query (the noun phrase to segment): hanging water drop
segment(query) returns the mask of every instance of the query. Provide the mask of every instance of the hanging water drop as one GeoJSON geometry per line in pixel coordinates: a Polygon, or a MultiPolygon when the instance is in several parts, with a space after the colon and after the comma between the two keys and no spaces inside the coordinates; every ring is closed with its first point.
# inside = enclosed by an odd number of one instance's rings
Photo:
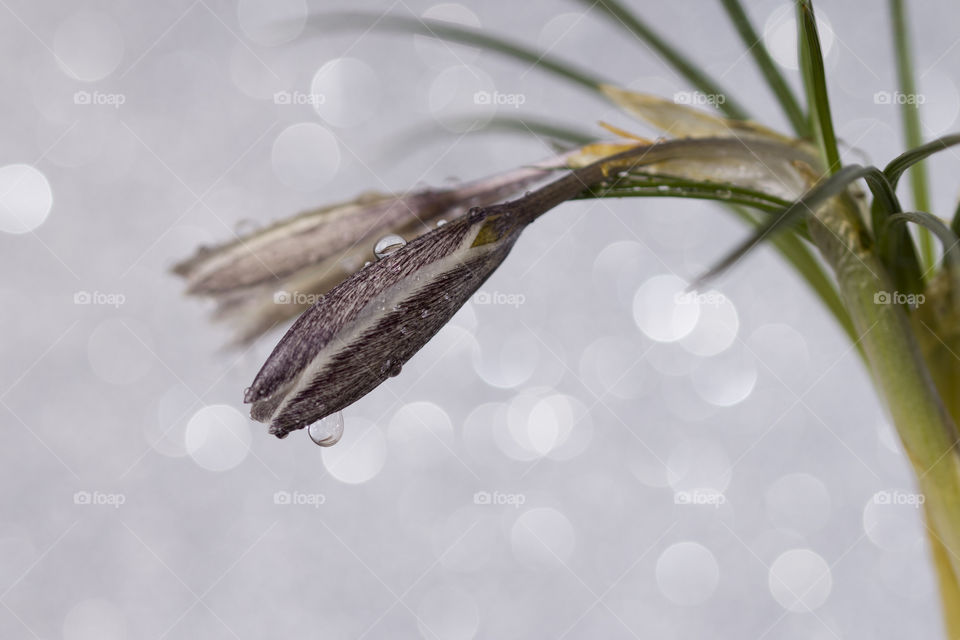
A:
{"type": "Polygon", "coordinates": [[[344,421],[342,412],[338,412],[329,415],[308,427],[308,434],[315,444],[324,447],[329,447],[339,442],[343,434],[344,428],[344,421]]]}
{"type": "Polygon", "coordinates": [[[447,221],[443,219],[441,219],[436,222],[436,227],[440,227],[445,225],[446,223],[447,225],[447,221]]]}
{"type": "Polygon", "coordinates": [[[380,366],[380,373],[390,377],[395,377],[401,372],[402,364],[399,360],[388,359],[380,366]]]}
{"type": "Polygon", "coordinates": [[[377,258],[381,259],[400,249],[406,245],[406,241],[401,237],[393,234],[382,237],[375,245],[374,252],[377,258]]]}

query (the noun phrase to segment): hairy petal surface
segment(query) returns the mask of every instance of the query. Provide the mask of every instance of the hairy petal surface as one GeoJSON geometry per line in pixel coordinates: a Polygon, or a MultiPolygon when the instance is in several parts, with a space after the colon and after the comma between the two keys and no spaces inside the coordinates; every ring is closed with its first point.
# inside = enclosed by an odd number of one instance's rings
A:
{"type": "Polygon", "coordinates": [[[434,228],[438,221],[461,216],[472,207],[493,204],[541,181],[565,161],[563,155],[533,166],[521,168],[447,189],[430,189],[396,195],[368,194],[354,200],[302,213],[218,246],[201,248],[193,257],[176,265],[173,271],[187,280],[188,293],[216,300],[215,319],[231,321],[236,327],[235,342],[248,343],[274,326],[303,312],[319,297],[374,258],[373,247],[378,239],[391,233],[408,238],[422,235],[434,228]]]}
{"type": "Polygon", "coordinates": [[[270,432],[280,437],[352,404],[399,370],[441,328],[504,260],[523,226],[511,227],[509,218],[498,222],[497,208],[479,209],[436,229],[377,262],[372,263],[341,283],[298,319],[272,353],[244,397],[246,402],[253,403],[251,414],[257,420],[270,423],[270,432]],[[478,236],[490,228],[497,230],[489,241],[477,244],[478,236]]]}

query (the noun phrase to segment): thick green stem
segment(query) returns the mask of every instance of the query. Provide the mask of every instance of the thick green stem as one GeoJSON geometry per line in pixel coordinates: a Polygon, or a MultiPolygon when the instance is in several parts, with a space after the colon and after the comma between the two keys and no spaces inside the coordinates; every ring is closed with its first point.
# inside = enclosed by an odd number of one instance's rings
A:
{"type": "Polygon", "coordinates": [[[927,514],[928,537],[933,563],[937,576],[941,599],[942,612],[948,640],[960,640],[960,609],[957,605],[960,600],[960,586],[952,564],[953,558],[941,540],[940,534],[934,529],[929,514],[927,514]]]}
{"type": "MultiPolygon", "coordinates": [[[[957,449],[957,429],[936,387],[926,360],[922,354],[915,329],[900,304],[884,304],[886,297],[878,294],[891,291],[890,280],[881,262],[874,253],[855,203],[848,197],[833,200],[818,211],[810,223],[812,237],[836,273],[840,291],[858,333],[879,393],[884,399],[917,476],[919,487],[925,496],[930,529],[936,533],[943,550],[934,550],[937,562],[948,559],[954,575],[960,575],[960,456],[957,449]]],[[[941,592],[945,599],[945,614],[950,621],[960,615],[960,603],[950,595],[960,592],[955,589],[941,592]]],[[[940,579],[944,579],[944,570],[940,568],[940,579]]]]}

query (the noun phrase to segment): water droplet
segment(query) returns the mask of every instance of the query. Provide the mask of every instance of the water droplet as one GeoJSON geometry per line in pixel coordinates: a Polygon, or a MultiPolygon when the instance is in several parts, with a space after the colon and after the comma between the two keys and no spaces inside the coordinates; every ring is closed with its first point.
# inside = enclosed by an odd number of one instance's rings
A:
{"type": "Polygon", "coordinates": [[[365,268],[371,265],[372,263],[372,261],[366,261],[363,266],[365,268]]]}
{"type": "Polygon", "coordinates": [[[315,444],[324,447],[328,447],[333,445],[340,441],[344,431],[344,421],[342,412],[338,412],[329,415],[308,427],[308,434],[315,444]]]}
{"type": "Polygon", "coordinates": [[[447,221],[443,219],[441,219],[436,222],[436,227],[441,227],[448,223],[447,222],[447,221]]]}
{"type": "Polygon", "coordinates": [[[375,245],[374,252],[378,259],[381,259],[400,249],[406,245],[406,241],[401,237],[394,234],[390,234],[380,239],[375,245]]]}
{"type": "Polygon", "coordinates": [[[431,313],[427,310],[423,310],[420,315],[421,318],[427,318],[430,314],[431,313]]]}
{"type": "Polygon", "coordinates": [[[658,185],[657,188],[658,191],[665,192],[670,190],[670,186],[668,185],[658,185]]]}
{"type": "Polygon", "coordinates": [[[402,366],[402,362],[387,359],[381,367],[380,372],[385,374],[389,377],[396,377],[401,372],[402,366]]]}

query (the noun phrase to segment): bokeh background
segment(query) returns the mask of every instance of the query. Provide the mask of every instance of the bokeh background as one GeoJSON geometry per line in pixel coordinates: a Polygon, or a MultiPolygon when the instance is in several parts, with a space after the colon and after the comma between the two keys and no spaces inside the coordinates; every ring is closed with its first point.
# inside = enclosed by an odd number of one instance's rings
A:
{"type": "MultiPolygon", "coordinates": [[[[674,306],[672,291],[700,273],[746,232],[730,215],[710,203],[648,200],[568,203],[535,224],[478,296],[395,378],[345,412],[346,434],[337,446],[321,450],[302,431],[280,442],[247,418],[240,398],[281,333],[275,331],[247,349],[224,349],[230,332],[208,321],[209,305],[185,298],[169,267],[195,249],[298,211],[372,190],[390,191],[478,177],[547,157],[553,150],[535,135],[465,133],[460,119],[544,116],[597,132],[600,119],[649,136],[652,132],[605,103],[533,68],[473,49],[411,36],[302,31],[306,15],[346,8],[448,19],[511,36],[635,89],[671,97],[689,89],[643,45],[577,1],[472,3],[173,0],[166,2],[1,0],[0,10],[0,425],[0,637],[9,638],[632,638],[849,638],[934,637],[941,632],[936,591],[908,466],[854,352],[816,300],[767,247],[736,266],[699,305],[674,306]],[[478,105],[477,91],[515,97],[478,105]]],[[[834,112],[849,160],[883,163],[902,148],[897,108],[876,95],[895,90],[887,19],[879,7],[820,1],[834,112]]],[[[649,22],[700,61],[765,123],[786,130],[785,123],[717,2],[630,2],[649,22]]],[[[926,138],[951,130],[959,113],[957,7],[945,0],[911,4],[926,138]]],[[[780,1],[746,3],[776,58],[796,84],[792,11],[780,1]]],[[[931,163],[936,212],[949,216],[956,196],[957,157],[947,152],[931,163]]]]}

